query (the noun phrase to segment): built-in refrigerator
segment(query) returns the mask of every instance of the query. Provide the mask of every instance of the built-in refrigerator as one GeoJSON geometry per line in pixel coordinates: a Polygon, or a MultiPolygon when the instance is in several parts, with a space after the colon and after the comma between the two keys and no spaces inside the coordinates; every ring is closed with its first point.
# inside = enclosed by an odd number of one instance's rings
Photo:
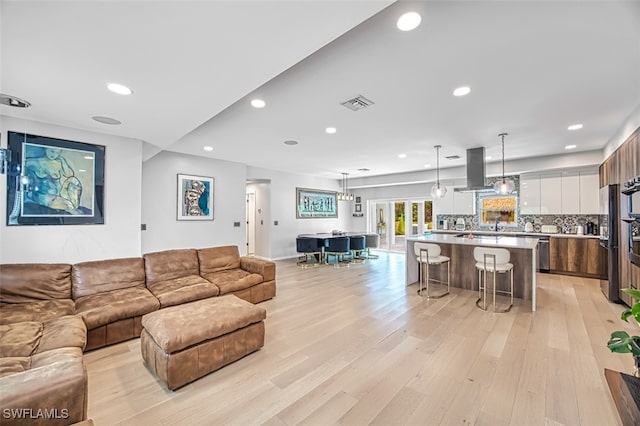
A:
{"type": "Polygon", "coordinates": [[[613,302],[620,302],[619,274],[618,259],[619,241],[618,241],[620,217],[619,210],[619,199],[620,189],[618,184],[613,185],[608,185],[600,189],[600,204],[601,214],[606,215],[606,221],[601,225],[600,234],[600,245],[605,252],[607,262],[608,280],[600,280],[601,289],[606,298],[613,302]]]}

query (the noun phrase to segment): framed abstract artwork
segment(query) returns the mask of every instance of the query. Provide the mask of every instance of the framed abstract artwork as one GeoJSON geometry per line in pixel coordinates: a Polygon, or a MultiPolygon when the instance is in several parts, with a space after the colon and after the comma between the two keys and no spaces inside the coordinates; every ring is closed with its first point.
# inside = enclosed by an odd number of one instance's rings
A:
{"type": "Polygon", "coordinates": [[[318,190],[301,188],[296,188],[296,218],[337,218],[338,214],[337,193],[333,191],[318,190]]]}
{"type": "Polygon", "coordinates": [[[214,178],[182,174],[177,174],[177,220],[213,220],[214,216],[214,178]]]}
{"type": "Polygon", "coordinates": [[[8,131],[8,143],[11,154],[7,176],[7,225],[57,225],[104,224],[104,217],[105,147],[86,143],[8,131]]]}

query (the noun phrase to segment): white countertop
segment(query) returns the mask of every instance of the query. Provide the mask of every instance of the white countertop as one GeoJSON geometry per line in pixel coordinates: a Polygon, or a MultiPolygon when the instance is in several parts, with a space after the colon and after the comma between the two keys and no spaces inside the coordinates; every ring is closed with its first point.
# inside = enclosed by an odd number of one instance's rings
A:
{"type": "Polygon", "coordinates": [[[520,231],[502,231],[480,230],[467,231],[447,230],[434,230],[431,232],[438,234],[451,234],[455,235],[463,233],[467,234],[470,233],[485,235],[517,236],[518,237],[529,237],[536,238],[542,236],[565,238],[588,238],[599,239],[600,235],[585,235],[573,234],[551,233],[528,232],[520,231]]]}
{"type": "MultiPolygon", "coordinates": [[[[457,237],[451,234],[436,233],[430,233],[422,235],[416,235],[408,237],[406,241],[428,242],[480,246],[528,249],[535,249],[539,239],[535,237],[507,236],[503,233],[499,233],[495,236],[480,236],[474,235],[474,238],[468,238],[469,233],[467,230],[465,237],[457,237]]],[[[461,231],[456,231],[455,234],[461,234],[461,231]]]]}

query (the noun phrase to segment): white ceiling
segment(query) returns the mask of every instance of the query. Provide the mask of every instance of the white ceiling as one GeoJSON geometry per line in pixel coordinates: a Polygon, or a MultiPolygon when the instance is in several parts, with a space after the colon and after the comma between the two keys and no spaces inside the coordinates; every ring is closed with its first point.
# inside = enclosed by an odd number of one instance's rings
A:
{"type": "Polygon", "coordinates": [[[409,2],[375,1],[90,1],[2,1],[0,12],[2,44],[0,90],[30,101],[34,105],[26,111],[2,106],[1,114],[143,140],[153,148],[229,160],[264,168],[336,178],[346,171],[353,177],[421,170],[427,162],[435,167],[435,144],[442,144],[441,166],[464,165],[466,148],[484,146],[494,162],[500,160],[500,131],[510,133],[505,140],[505,158],[512,159],[565,153],[564,145],[577,144],[576,151],[602,149],[627,116],[640,104],[640,2],[594,2],[490,1],[409,2]],[[399,16],[410,9],[422,13],[422,24],[412,32],[400,32],[394,25],[399,16]],[[372,107],[354,113],[339,103],[360,94],[376,102],[372,107]],[[124,83],[134,90],[133,96],[120,97],[105,90],[108,81],[124,83]],[[109,126],[91,121],[93,115],[109,116],[122,121],[121,126],[109,126]],[[462,99],[451,96],[454,87],[469,85],[473,92],[462,99]],[[268,103],[264,109],[253,109],[248,102],[258,96],[268,103]],[[570,133],[566,126],[582,122],[585,128],[570,133]],[[327,126],[337,127],[336,135],[324,134],[327,126]],[[443,156],[460,155],[459,161],[443,160],[443,156]],[[282,144],[286,139],[300,142],[295,147],[282,144]],[[202,151],[205,145],[214,147],[213,153],[202,151]]]}

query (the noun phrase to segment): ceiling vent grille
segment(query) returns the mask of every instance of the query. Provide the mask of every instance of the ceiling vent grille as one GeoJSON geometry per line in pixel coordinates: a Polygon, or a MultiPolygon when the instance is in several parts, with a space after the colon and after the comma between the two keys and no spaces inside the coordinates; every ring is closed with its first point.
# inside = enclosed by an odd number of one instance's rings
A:
{"type": "Polygon", "coordinates": [[[374,104],[374,102],[368,99],[361,95],[359,95],[356,97],[342,102],[340,104],[353,111],[361,110],[374,104]]]}
{"type": "Polygon", "coordinates": [[[445,157],[446,159],[451,160],[456,160],[462,158],[458,155],[453,155],[445,157]]]}

